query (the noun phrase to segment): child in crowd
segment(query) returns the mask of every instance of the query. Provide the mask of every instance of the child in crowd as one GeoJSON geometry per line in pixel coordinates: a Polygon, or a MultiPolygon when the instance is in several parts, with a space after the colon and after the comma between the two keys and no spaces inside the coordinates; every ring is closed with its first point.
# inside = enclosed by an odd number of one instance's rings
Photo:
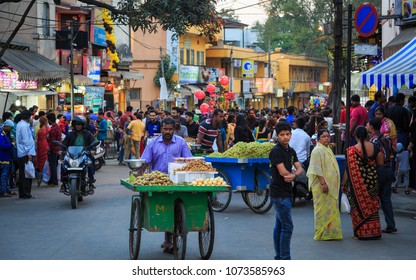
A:
{"type": "Polygon", "coordinates": [[[410,193],[408,187],[409,189],[409,172],[410,168],[409,159],[409,153],[406,149],[405,151],[401,143],[397,143],[396,148],[396,165],[395,170],[396,180],[395,185],[392,189],[393,193],[397,193],[397,188],[400,184],[401,186],[402,180],[405,187],[405,194],[409,195],[410,193]]]}

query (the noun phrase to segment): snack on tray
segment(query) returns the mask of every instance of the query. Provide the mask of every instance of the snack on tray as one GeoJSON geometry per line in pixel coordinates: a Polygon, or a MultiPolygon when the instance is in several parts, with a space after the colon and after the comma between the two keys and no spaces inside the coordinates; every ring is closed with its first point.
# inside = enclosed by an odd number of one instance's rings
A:
{"type": "Polygon", "coordinates": [[[174,174],[177,172],[216,172],[218,171],[209,164],[205,163],[206,162],[202,159],[203,160],[194,160],[187,162],[188,163],[184,166],[180,168],[174,170],[174,174]]]}

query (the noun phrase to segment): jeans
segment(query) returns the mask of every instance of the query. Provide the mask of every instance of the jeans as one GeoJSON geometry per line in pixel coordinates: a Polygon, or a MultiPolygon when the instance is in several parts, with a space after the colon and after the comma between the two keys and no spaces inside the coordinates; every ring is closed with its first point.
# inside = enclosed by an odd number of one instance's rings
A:
{"type": "Polygon", "coordinates": [[[407,170],[405,171],[403,170],[399,170],[398,169],[397,174],[395,185],[398,186],[402,185],[402,181],[406,189],[409,187],[409,171],[407,170]]]}
{"type": "Polygon", "coordinates": [[[381,207],[385,217],[385,221],[387,225],[387,228],[392,229],[396,229],[395,223],[392,204],[391,197],[391,186],[393,182],[394,176],[393,172],[392,172],[390,167],[379,167],[377,170],[379,193],[378,195],[380,200],[381,207]]]}
{"type": "Polygon", "coordinates": [[[11,193],[11,191],[9,183],[10,182],[9,178],[10,174],[11,166],[10,164],[0,164],[0,194],[3,195],[6,193],[11,193]]]}
{"type": "Polygon", "coordinates": [[[275,224],[274,228],[273,235],[275,254],[274,260],[291,260],[290,249],[290,243],[293,230],[294,227],[291,215],[292,202],[292,198],[281,198],[271,197],[271,203],[273,204],[275,211],[275,224]]]}

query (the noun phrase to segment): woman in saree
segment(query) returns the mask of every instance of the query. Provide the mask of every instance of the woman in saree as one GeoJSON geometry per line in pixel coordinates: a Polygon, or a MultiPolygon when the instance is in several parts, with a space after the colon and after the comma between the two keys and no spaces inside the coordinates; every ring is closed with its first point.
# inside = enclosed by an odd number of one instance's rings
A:
{"type": "Polygon", "coordinates": [[[311,153],[310,162],[307,173],[309,187],[313,195],[315,233],[314,240],[339,240],[343,239],[342,232],[340,214],[338,207],[338,203],[340,184],[340,175],[337,161],[330,147],[330,133],[325,129],[320,129],[317,136],[318,142],[316,146],[311,153]]]}
{"type": "MultiPolygon", "coordinates": [[[[48,126],[48,122],[45,116],[43,116],[39,118],[39,122],[40,128],[37,134],[36,139],[36,171],[41,175],[43,171],[43,168],[47,159],[48,155],[48,149],[49,147],[47,139],[48,137],[50,128],[48,126]]],[[[38,184],[40,183],[39,181],[38,184]]]]}
{"type": "Polygon", "coordinates": [[[394,122],[390,119],[386,117],[386,113],[383,107],[381,106],[380,106],[376,108],[375,112],[375,116],[381,120],[382,121],[382,125],[380,131],[384,136],[388,136],[391,140],[393,147],[396,147],[397,141],[397,133],[396,128],[394,122]]]}
{"type": "Polygon", "coordinates": [[[372,240],[381,238],[381,227],[379,213],[379,200],[378,195],[379,191],[377,181],[377,176],[376,167],[384,165],[383,155],[379,148],[375,145],[367,140],[367,129],[363,126],[358,126],[355,130],[355,136],[357,144],[347,149],[347,167],[343,178],[342,189],[344,193],[347,193],[351,207],[351,216],[354,234],[355,238],[363,240],[372,240]],[[347,188],[347,179],[349,182],[349,188],[347,188]]]}

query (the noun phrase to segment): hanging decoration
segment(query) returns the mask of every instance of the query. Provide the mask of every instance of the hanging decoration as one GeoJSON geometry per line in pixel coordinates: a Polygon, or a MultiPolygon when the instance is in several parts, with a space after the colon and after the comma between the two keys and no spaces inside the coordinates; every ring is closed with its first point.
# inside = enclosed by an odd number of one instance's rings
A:
{"type": "Polygon", "coordinates": [[[235,93],[233,92],[228,92],[224,93],[224,95],[225,99],[230,100],[236,99],[235,98],[235,93]]]}
{"type": "Polygon", "coordinates": [[[117,69],[118,63],[120,62],[116,49],[116,40],[115,36],[113,32],[114,28],[113,27],[114,24],[110,13],[107,9],[102,9],[102,15],[103,23],[106,34],[107,51],[110,57],[110,65],[109,67],[110,71],[115,72],[117,69]]]}
{"type": "Polygon", "coordinates": [[[195,92],[195,97],[199,100],[200,100],[204,99],[206,95],[205,94],[202,90],[199,90],[195,92]]]}
{"type": "Polygon", "coordinates": [[[223,86],[225,86],[229,84],[229,78],[226,76],[222,76],[220,79],[220,84],[223,86]]]}
{"type": "Polygon", "coordinates": [[[210,98],[215,100],[217,97],[217,95],[215,93],[211,93],[210,96],[210,98]]]}
{"type": "Polygon", "coordinates": [[[215,93],[216,89],[215,85],[211,84],[208,84],[206,87],[206,91],[211,94],[211,93],[215,93]]]}
{"type": "Polygon", "coordinates": [[[206,103],[204,103],[200,105],[200,109],[203,114],[207,114],[209,112],[209,108],[210,109],[208,104],[206,103]]]}

